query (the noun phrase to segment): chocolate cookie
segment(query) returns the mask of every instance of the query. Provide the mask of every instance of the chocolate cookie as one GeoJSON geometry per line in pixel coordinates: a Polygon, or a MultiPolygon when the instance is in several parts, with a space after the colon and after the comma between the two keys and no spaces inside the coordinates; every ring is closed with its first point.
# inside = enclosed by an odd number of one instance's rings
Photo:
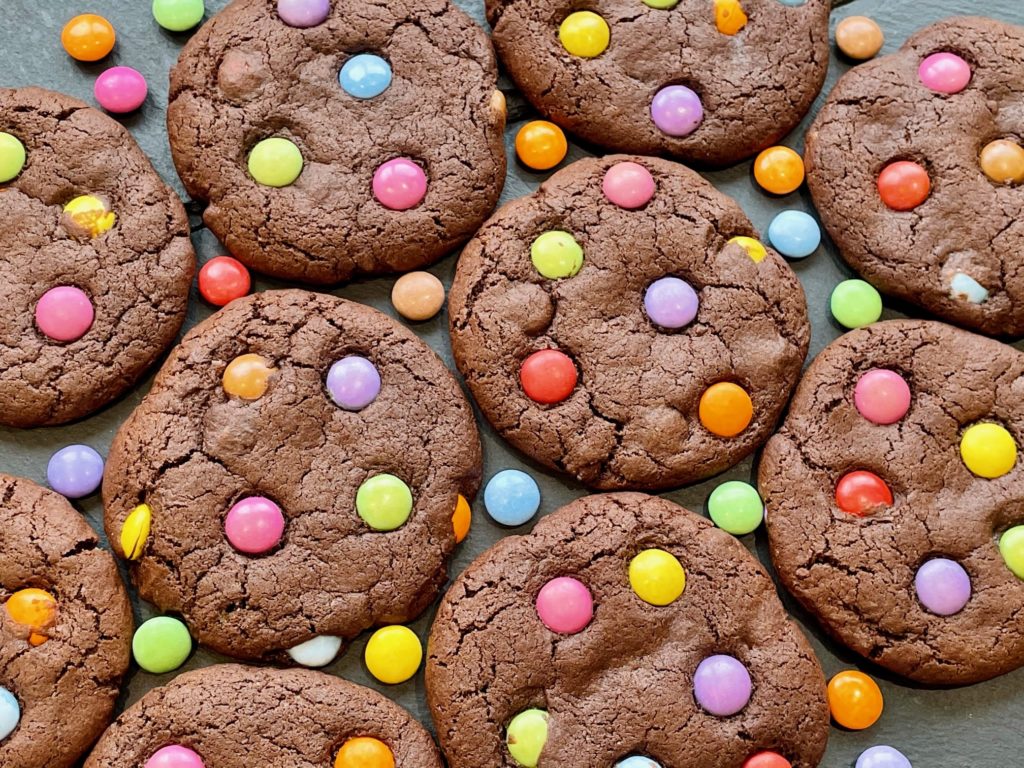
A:
{"type": "Polygon", "coordinates": [[[131,605],[112,556],[100,548],[94,531],[63,497],[23,479],[0,474],[0,733],[0,764],[7,768],[69,768],[88,749],[111,720],[122,676],[128,669],[133,622],[131,605]]]}
{"type": "Polygon", "coordinates": [[[891,320],[846,334],[826,348],[810,366],[797,391],[783,429],[767,443],[760,467],[760,490],[765,501],[772,558],[783,583],[834,637],[865,657],[901,675],[930,684],[964,684],[989,678],[1024,665],[1024,514],[1024,470],[1016,459],[1017,447],[1024,439],[1024,355],[1012,348],[936,322],[891,320]]]}
{"type": "Polygon", "coordinates": [[[808,344],[809,330],[803,291],[796,276],[776,253],[757,242],[755,230],[738,205],[684,166],[651,158],[614,156],[578,161],[552,176],[535,194],[505,206],[475,236],[461,255],[449,301],[452,344],[456,361],[485,416],[504,437],[533,458],[599,489],[672,487],[711,476],[740,461],[769,437],[798,377],[808,344]]]}
{"type": "Polygon", "coordinates": [[[179,676],[167,685],[150,691],[109,728],[86,761],[85,768],[136,768],[143,765],[206,766],[213,768],[249,768],[253,766],[284,766],[302,768],[399,765],[405,768],[443,768],[432,738],[409,713],[377,692],[323,673],[306,670],[278,670],[227,664],[200,669],[179,676]]]}
{"type": "Polygon", "coordinates": [[[1024,246],[1024,202],[1019,185],[1024,182],[1024,162],[1019,115],[1024,102],[1024,28],[984,18],[951,18],[920,30],[896,53],[856,67],[840,79],[806,137],[807,178],[821,218],[846,261],[877,288],[957,324],[992,335],[1024,335],[1024,274],[1020,254],[1024,246]]]}
{"type": "Polygon", "coordinates": [[[496,205],[506,173],[503,134],[506,102],[496,88],[496,62],[487,34],[448,0],[337,0],[304,4],[266,0],[236,0],[191,38],[171,75],[168,127],[174,162],[191,196],[209,203],[203,219],[234,255],[255,269],[279,277],[313,283],[333,283],[355,276],[405,271],[434,262],[470,236],[496,205]]]}
{"type": "Polygon", "coordinates": [[[790,760],[795,768],[816,766],[824,751],[829,727],[823,675],[808,643],[787,616],[763,567],[738,541],[703,518],[662,499],[632,492],[581,498],[542,520],[529,535],[502,539],[462,573],[443,600],[432,630],[426,675],[428,701],[441,745],[452,768],[491,768],[495,766],[588,767],[617,765],[628,756],[643,756],[666,768],[735,768],[752,754],[768,749],[790,760]]]}
{"type": "Polygon", "coordinates": [[[5,211],[0,228],[0,364],[0,424],[21,427],[57,424],[81,418],[124,393],[173,341],[183,322],[195,263],[186,214],[179,199],[154,170],[127,130],[110,118],[70,97],[36,88],[0,89],[0,206],[5,211]]]}
{"type": "Polygon", "coordinates": [[[721,166],[735,163],[778,141],[797,125],[823,85],[829,59],[828,40],[829,0],[808,0],[801,4],[766,0],[595,0],[584,7],[570,0],[487,0],[486,6],[498,54],[523,94],[545,116],[591,143],[617,151],[671,155],[688,162],[721,166]]]}
{"type": "Polygon", "coordinates": [[[131,572],[140,594],[163,610],[181,613],[198,641],[231,657],[288,661],[318,666],[330,662],[345,640],[376,624],[410,621],[429,605],[446,577],[446,562],[456,543],[452,519],[459,496],[473,497],[481,474],[481,446],[471,410],[455,380],[435,354],[411,332],[376,310],[331,296],[294,290],[262,293],[236,301],[190,332],[159,373],[150,393],[118,432],[110,452],[104,481],[105,525],[116,552],[132,560],[131,572]]]}

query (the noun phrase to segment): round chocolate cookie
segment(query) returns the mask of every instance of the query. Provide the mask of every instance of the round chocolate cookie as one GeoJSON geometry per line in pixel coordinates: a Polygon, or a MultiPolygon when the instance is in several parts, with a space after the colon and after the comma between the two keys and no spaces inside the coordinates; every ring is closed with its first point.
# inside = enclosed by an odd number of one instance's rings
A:
{"type": "Polygon", "coordinates": [[[443,600],[431,633],[426,673],[427,695],[440,743],[452,768],[612,766],[630,756],[645,757],[666,768],[736,768],[751,755],[766,750],[784,756],[796,768],[816,767],[825,749],[829,726],[823,674],[806,639],[787,616],[763,567],[736,539],[700,517],[664,499],[632,492],[581,498],[542,520],[529,535],[505,538],[478,558],[457,580],[443,600]]]}
{"type": "Polygon", "coordinates": [[[929,684],[964,684],[989,678],[1024,665],[1024,470],[1017,459],[1017,447],[1024,439],[1024,356],[1013,348],[936,322],[891,320],[846,334],[826,348],[813,362],[798,388],[783,429],[767,443],[759,470],[773,561],[782,582],[832,635],[863,656],[901,675],[929,684]]]}
{"type": "Polygon", "coordinates": [[[582,8],[572,0],[487,0],[486,7],[497,52],[521,91],[542,114],[591,143],[617,151],[670,155],[687,162],[719,166],[736,163],[777,142],[799,123],[823,85],[829,58],[829,0],[784,3],[777,0],[594,0],[582,8]]]}
{"type": "Polygon", "coordinates": [[[179,199],[155,171],[128,131],[109,117],[70,97],[36,88],[0,89],[0,206],[5,211],[0,228],[0,416],[0,424],[21,427],[57,424],[81,418],[124,393],[173,341],[183,322],[195,263],[186,214],[179,199]]]}
{"type": "Polygon", "coordinates": [[[345,640],[376,624],[410,621],[430,604],[446,577],[446,561],[457,543],[452,520],[459,496],[473,497],[481,474],[481,448],[472,413],[456,381],[431,349],[408,330],[376,310],[327,295],[294,290],[262,293],[235,301],[189,333],[159,373],[150,393],[118,432],[110,452],[103,487],[106,529],[117,553],[132,560],[131,573],[141,596],[165,611],[180,613],[200,643],[239,658],[289,660],[313,666],[329,663],[345,640]]]}
{"type": "Polygon", "coordinates": [[[1024,28],[984,18],[952,18],[927,27],[912,36],[897,53],[855,67],[838,82],[805,138],[808,184],[823,222],[848,263],[881,291],[915,304],[951,322],[992,335],[1024,335],[1024,269],[1019,255],[1024,247],[1024,150],[1021,146],[1020,112],[1024,107],[1024,28]]]}
{"type": "Polygon", "coordinates": [[[449,302],[452,343],[456,361],[484,414],[504,437],[533,458],[597,489],[674,487],[713,475],[740,461],[769,437],[798,377],[807,350],[809,331],[804,295],[798,279],[781,257],[755,240],[756,232],[738,205],[685,166],[650,158],[612,156],[578,161],[552,176],[535,194],[504,206],[477,234],[461,255],[449,302]]]}
{"type": "Polygon", "coordinates": [[[173,158],[189,194],[209,203],[203,219],[234,255],[254,269],[282,278],[325,284],[356,276],[405,271],[434,262],[469,237],[496,205],[506,173],[504,148],[505,100],[496,88],[497,68],[489,38],[467,15],[447,0],[338,0],[312,3],[235,0],[188,41],[171,76],[168,127],[173,158]]]}
{"type": "Polygon", "coordinates": [[[85,768],[136,768],[143,765],[206,766],[210,768],[251,768],[255,766],[287,766],[291,768],[323,768],[334,764],[339,751],[346,756],[359,754],[363,760],[339,760],[338,766],[401,766],[405,768],[443,768],[436,747],[428,732],[405,710],[377,692],[333,676],[311,670],[280,670],[224,664],[184,673],[166,685],[149,691],[108,729],[86,761],[85,768]]]}
{"type": "Polygon", "coordinates": [[[27,480],[0,474],[0,764],[6,768],[69,768],[88,749],[111,720],[122,677],[127,670],[133,625],[132,609],[113,557],[99,547],[97,536],[80,514],[61,496],[27,480]]]}

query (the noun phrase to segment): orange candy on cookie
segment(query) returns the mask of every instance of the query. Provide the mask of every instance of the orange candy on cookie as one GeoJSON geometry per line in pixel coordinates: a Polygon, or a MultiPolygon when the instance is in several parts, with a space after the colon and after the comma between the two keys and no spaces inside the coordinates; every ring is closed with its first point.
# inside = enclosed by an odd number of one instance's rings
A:
{"type": "Polygon", "coordinates": [[[701,423],[708,431],[717,436],[728,438],[737,436],[749,426],[753,416],[753,405],[749,394],[740,386],[731,382],[719,382],[708,387],[701,397],[698,410],[701,423]]]}
{"type": "Polygon", "coordinates": [[[57,608],[57,602],[53,595],[41,589],[33,588],[27,588],[15,592],[7,601],[5,607],[10,617],[14,622],[29,627],[32,631],[29,637],[29,642],[34,646],[38,646],[47,641],[48,637],[45,633],[55,623],[57,608]]]}

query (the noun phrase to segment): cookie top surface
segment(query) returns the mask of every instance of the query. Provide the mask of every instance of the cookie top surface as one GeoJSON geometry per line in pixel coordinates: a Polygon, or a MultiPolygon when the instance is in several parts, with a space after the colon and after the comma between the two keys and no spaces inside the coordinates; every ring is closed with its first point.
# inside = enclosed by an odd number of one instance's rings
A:
{"type": "MultiPolygon", "coordinates": [[[[535,194],[504,206],[468,244],[460,259],[448,300],[454,356],[483,413],[499,433],[532,458],[600,489],[671,487],[708,477],[736,463],[768,438],[799,375],[810,335],[803,291],[794,273],[774,251],[749,240],[752,256],[731,238],[757,236],[740,207],[689,169],[670,161],[623,156],[581,160],[550,177],[535,194]],[[578,378],[560,402],[550,402],[524,374],[524,365],[537,351],[554,349],[566,355],[578,378]],[[704,394],[717,401],[723,382],[746,391],[749,420],[724,430],[699,416],[704,394]],[[690,308],[697,312],[689,324],[673,330],[654,323],[652,316],[673,325],[674,297],[647,306],[653,284],[668,276],[691,285],[690,308]],[[648,172],[654,197],[634,211],[611,202],[602,189],[624,169],[638,179],[648,172]],[[553,279],[546,251],[573,248],[574,240],[583,263],[574,276],[553,279]]],[[[613,198],[623,191],[613,182],[613,198]]]]}
{"type": "Polygon", "coordinates": [[[985,18],[952,18],[919,30],[897,53],[856,66],[837,83],[806,137],[807,179],[820,217],[848,263],[882,291],[915,304],[948,321],[991,335],[1024,335],[1024,275],[1019,254],[1024,246],[1024,203],[1018,183],[1024,182],[1024,151],[1019,146],[1019,116],[1024,105],[1024,28],[985,18]],[[989,178],[982,161],[987,146],[1001,140],[993,149],[1017,168],[1017,181],[989,178]]]}
{"type": "Polygon", "coordinates": [[[319,636],[347,639],[376,624],[408,621],[426,608],[445,579],[447,560],[455,545],[452,517],[459,494],[472,498],[481,476],[480,442],[470,408],[453,377],[431,349],[408,330],[376,310],[327,295],[292,290],[262,293],[235,301],[189,333],[159,373],[151,391],[119,431],[110,452],[104,479],[105,527],[118,555],[133,554],[132,575],[141,596],[164,610],[181,613],[196,639],[219,652],[242,658],[288,661],[286,650],[319,636]],[[150,521],[136,539],[138,513],[150,521]],[[366,388],[379,375],[379,392],[366,388]]]}
{"type": "Polygon", "coordinates": [[[5,160],[24,154],[7,166],[16,176],[0,183],[0,204],[5,212],[0,230],[0,303],[5,309],[0,320],[0,424],[25,427],[63,423],[91,413],[125,392],[173,341],[183,321],[195,262],[186,214],[179,199],[161,179],[127,130],[114,120],[70,97],[36,88],[0,90],[0,150],[5,160]],[[105,206],[105,216],[96,218],[93,206],[105,206]]]}
{"type": "Polygon", "coordinates": [[[568,0],[487,0],[487,10],[497,51],[519,88],[542,114],[585,140],[611,150],[673,156],[687,162],[714,165],[731,165],[778,141],[797,125],[823,85],[829,59],[828,38],[829,0],[810,0],[798,7],[775,0],[655,0],[595,0],[584,7],[604,20],[578,16],[579,5],[568,0]],[[572,25],[579,18],[584,39],[598,37],[601,23],[605,25],[605,49],[578,50],[573,43],[572,25]],[[745,15],[746,24],[732,35],[719,30],[717,18],[720,4],[736,24],[745,15]],[[657,97],[663,88],[684,85],[690,92],[672,89],[657,97]]]}
{"type": "Polygon", "coordinates": [[[220,768],[249,768],[254,765],[320,768],[334,764],[334,756],[350,738],[373,738],[383,743],[393,754],[395,765],[411,768],[443,768],[435,746],[429,734],[407,711],[377,692],[325,673],[307,670],[280,670],[223,664],[182,674],[165,686],[155,688],[118,718],[102,737],[85,763],[86,768],[137,768],[158,751],[169,746],[184,746],[198,755],[205,765],[220,768]]]}
{"type": "Polygon", "coordinates": [[[81,515],[61,496],[26,480],[0,474],[0,686],[19,703],[20,719],[12,733],[0,739],[0,763],[7,768],[66,768],[74,764],[110,722],[123,674],[127,671],[133,626],[132,609],[112,555],[101,549],[96,535],[81,515]]]}
{"type": "MultiPolygon", "coordinates": [[[[933,321],[887,321],[844,335],[816,357],[799,386],[783,429],[767,443],[759,470],[773,560],[781,580],[834,637],[871,660],[899,674],[928,684],[963,684],[989,678],[1024,664],[1024,575],[1016,577],[999,550],[1002,533],[1023,523],[1024,471],[1010,447],[1024,442],[1024,355],[1010,347],[933,321]],[[957,567],[942,564],[954,577],[939,580],[927,574],[936,560],[951,560],[957,567]],[[970,464],[979,447],[1006,465],[970,464]],[[937,586],[959,601],[945,607],[933,599],[937,586]],[[1008,431],[1006,446],[985,430],[1008,431]]],[[[1024,550],[1024,529],[1015,547],[1024,550]]],[[[1024,551],[1017,551],[1017,563],[1024,563],[1024,551]]]]}
{"type": "MultiPolygon", "coordinates": [[[[334,283],[354,276],[406,271],[435,261],[467,238],[495,207],[505,176],[504,97],[496,91],[496,64],[489,38],[465,13],[446,0],[335,0],[325,21],[303,29],[284,22],[272,0],[237,0],[198,30],[185,47],[171,77],[168,128],[174,161],[190,196],[209,202],[204,221],[233,254],[253,268],[278,277],[313,283],[334,283]],[[249,170],[254,147],[269,138],[288,140],[301,175],[283,187],[258,182],[249,170]],[[339,72],[357,54],[369,55],[360,83],[387,87],[373,97],[359,97],[342,88],[339,72]],[[378,181],[379,168],[393,162],[388,180],[378,181]]],[[[281,168],[271,158],[268,168],[281,168]]]]}
{"type": "Polygon", "coordinates": [[[536,707],[548,713],[548,736],[538,763],[539,768],[610,766],[629,755],[643,755],[672,768],[722,768],[740,765],[749,755],[766,748],[782,754],[798,768],[818,765],[829,733],[823,674],[807,641],[788,618],[763,567],[735,538],[669,501],[631,492],[581,498],[540,521],[531,534],[506,538],[484,553],[459,577],[442,602],[432,630],[426,673],[428,700],[441,744],[452,768],[486,768],[517,765],[505,743],[511,721],[522,711],[536,707]],[[754,692],[733,716],[715,716],[698,704],[704,691],[695,694],[695,672],[702,661],[716,655],[729,655],[747,670],[754,692]],[[569,577],[583,583],[593,602],[593,619],[578,633],[555,633],[540,619],[541,596],[552,579],[569,577]],[[634,558],[651,549],[676,559],[686,575],[683,592],[665,605],[650,604],[631,588],[634,558]]]}

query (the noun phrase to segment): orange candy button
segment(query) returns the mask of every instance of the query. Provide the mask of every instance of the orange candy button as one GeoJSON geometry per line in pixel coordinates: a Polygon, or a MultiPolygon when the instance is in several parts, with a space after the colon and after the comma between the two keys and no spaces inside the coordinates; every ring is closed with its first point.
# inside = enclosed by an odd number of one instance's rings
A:
{"type": "Polygon", "coordinates": [[[521,162],[529,168],[537,170],[547,170],[556,166],[565,158],[568,148],[567,141],[563,131],[556,125],[547,121],[537,120],[526,123],[518,132],[515,141],[516,152],[521,162]]]}
{"type": "Polygon", "coordinates": [[[733,437],[744,431],[751,422],[753,414],[753,406],[749,395],[743,388],[733,382],[719,382],[709,387],[701,397],[699,405],[699,417],[702,424],[709,432],[721,437],[733,437]]]}
{"type": "Polygon", "coordinates": [[[56,599],[49,593],[43,590],[35,588],[28,588],[14,592],[6,603],[6,609],[13,622],[32,628],[29,640],[33,646],[41,645],[49,638],[43,633],[52,626],[55,620],[57,605],[56,599]]]}
{"type": "Polygon", "coordinates": [[[112,51],[116,41],[115,29],[104,17],[93,14],[82,14],[71,19],[62,30],[61,41],[66,52],[74,59],[85,62],[94,62],[104,58],[112,51]]]}
{"type": "Polygon", "coordinates": [[[879,175],[877,182],[878,191],[883,202],[888,208],[897,211],[909,211],[921,205],[930,195],[930,179],[926,170],[920,165],[911,161],[897,161],[886,166],[879,175]]]}
{"type": "Polygon", "coordinates": [[[883,706],[882,693],[874,680],[864,673],[854,670],[846,670],[835,675],[828,684],[828,699],[832,717],[839,725],[852,730],[860,730],[868,728],[876,722],[882,714],[883,706]]]}
{"type": "Polygon", "coordinates": [[[459,543],[465,539],[470,529],[471,523],[471,509],[469,504],[465,497],[460,494],[457,499],[457,503],[455,509],[452,520],[456,542],[459,543]]]}
{"type": "Polygon", "coordinates": [[[792,768],[790,762],[785,758],[774,752],[764,751],[753,755],[744,762],[743,768],[792,768]]]}
{"type": "Polygon", "coordinates": [[[715,8],[716,26],[719,32],[731,36],[736,34],[746,25],[748,18],[741,5],[740,0],[715,0],[715,8]]]}
{"type": "Polygon", "coordinates": [[[263,396],[268,387],[269,379],[275,369],[271,367],[267,360],[259,355],[250,353],[241,355],[230,362],[224,372],[222,381],[224,389],[228,394],[248,400],[256,400],[263,396]]]}
{"type": "Polygon", "coordinates": [[[395,768],[395,760],[392,750],[380,740],[370,737],[354,737],[345,742],[337,754],[334,764],[334,768],[395,768]]]}
{"type": "Polygon", "coordinates": [[[763,150],[755,159],[753,168],[756,182],[769,193],[781,195],[788,194],[798,189],[804,181],[805,171],[802,159],[798,153],[788,147],[782,146],[776,146],[763,150]]]}

